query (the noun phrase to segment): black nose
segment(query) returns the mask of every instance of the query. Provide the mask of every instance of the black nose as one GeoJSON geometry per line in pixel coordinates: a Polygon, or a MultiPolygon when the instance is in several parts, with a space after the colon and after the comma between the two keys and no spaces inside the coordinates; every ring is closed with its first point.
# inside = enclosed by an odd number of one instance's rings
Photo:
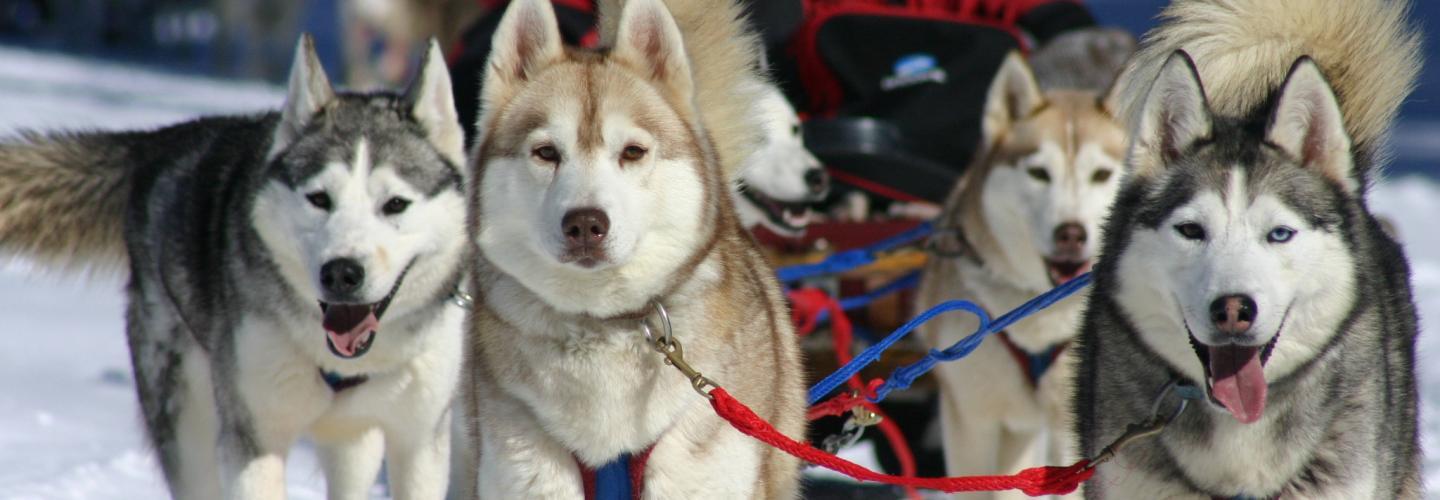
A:
{"type": "Polygon", "coordinates": [[[1068,222],[1060,224],[1056,227],[1053,233],[1053,237],[1056,247],[1057,253],[1071,253],[1078,254],[1083,253],[1084,247],[1087,240],[1087,232],[1083,225],[1076,222],[1068,222]]]}
{"type": "Polygon", "coordinates": [[[363,267],[356,260],[349,258],[338,258],[325,263],[320,270],[320,279],[322,287],[327,291],[336,295],[347,295],[352,294],[360,288],[364,281],[365,272],[363,267]]]}
{"type": "Polygon", "coordinates": [[[1258,307],[1254,300],[1248,295],[1235,294],[1221,297],[1212,302],[1210,309],[1211,319],[1221,333],[1236,335],[1244,334],[1250,329],[1258,313],[1258,307]]]}
{"type": "Polygon", "coordinates": [[[562,220],[562,231],[569,246],[575,247],[594,246],[602,242],[608,233],[609,225],[608,217],[604,211],[594,208],[573,209],[566,213],[562,220]]]}
{"type": "Polygon", "coordinates": [[[829,179],[827,173],[822,168],[813,168],[808,170],[803,174],[804,180],[809,190],[813,193],[820,193],[825,192],[828,188],[829,179]]]}

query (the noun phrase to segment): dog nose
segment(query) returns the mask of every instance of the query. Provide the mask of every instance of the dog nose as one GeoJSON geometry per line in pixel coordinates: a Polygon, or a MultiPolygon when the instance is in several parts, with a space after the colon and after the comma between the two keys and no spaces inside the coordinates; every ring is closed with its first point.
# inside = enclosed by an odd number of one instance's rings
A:
{"type": "Polygon", "coordinates": [[[591,246],[600,244],[608,233],[609,225],[608,217],[604,211],[594,208],[571,209],[562,219],[562,230],[567,242],[571,246],[591,246]]]}
{"type": "Polygon", "coordinates": [[[1087,232],[1083,225],[1076,222],[1068,222],[1060,224],[1056,227],[1053,233],[1053,237],[1056,247],[1057,253],[1073,253],[1078,254],[1083,252],[1084,246],[1087,240],[1087,232]]]}
{"type": "Polygon", "coordinates": [[[1210,308],[1211,318],[1220,332],[1232,335],[1238,335],[1246,333],[1251,327],[1258,312],[1258,307],[1254,300],[1247,295],[1236,294],[1221,297],[1212,302],[1210,308]]]}
{"type": "Polygon", "coordinates": [[[352,294],[360,288],[364,281],[365,270],[356,260],[349,258],[338,258],[323,264],[320,271],[320,281],[323,288],[330,293],[337,295],[347,295],[352,294]]]}
{"type": "Polygon", "coordinates": [[[829,179],[827,173],[822,168],[813,168],[804,172],[803,177],[808,189],[813,193],[824,193],[828,188],[829,179]]]}

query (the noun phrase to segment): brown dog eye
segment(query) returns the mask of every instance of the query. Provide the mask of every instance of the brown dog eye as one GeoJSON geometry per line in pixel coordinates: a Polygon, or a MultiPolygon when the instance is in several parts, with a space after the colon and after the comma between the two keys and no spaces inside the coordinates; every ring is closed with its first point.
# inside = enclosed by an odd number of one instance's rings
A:
{"type": "Polygon", "coordinates": [[[1092,182],[1097,184],[1105,182],[1111,178],[1112,174],[1112,169],[1100,169],[1095,172],[1092,176],[1092,182]]]}
{"type": "Polygon", "coordinates": [[[642,159],[647,152],[647,150],[637,145],[628,145],[622,152],[621,159],[628,162],[633,162],[642,159]]]}
{"type": "Polygon", "coordinates": [[[333,205],[331,199],[328,194],[322,191],[317,191],[306,195],[306,200],[315,207],[324,211],[330,211],[333,205]]]}
{"type": "Polygon", "coordinates": [[[558,151],[554,146],[548,145],[543,145],[532,149],[532,156],[549,163],[558,163],[560,159],[560,155],[558,151]]]}
{"type": "Polygon", "coordinates": [[[1035,167],[1027,169],[1027,174],[1038,181],[1047,183],[1051,180],[1049,175],[1045,168],[1035,167]]]}

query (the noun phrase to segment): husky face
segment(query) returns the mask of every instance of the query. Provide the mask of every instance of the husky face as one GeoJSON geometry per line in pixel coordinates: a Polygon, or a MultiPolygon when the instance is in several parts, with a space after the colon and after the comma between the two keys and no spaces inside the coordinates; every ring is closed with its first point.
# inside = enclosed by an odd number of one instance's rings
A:
{"type": "MultiPolygon", "coordinates": [[[[407,95],[334,95],[319,65],[299,57],[270,158],[269,179],[255,202],[254,225],[294,291],[303,300],[316,302],[323,318],[316,331],[323,330],[329,351],[343,358],[356,358],[368,352],[384,315],[403,315],[435,297],[435,286],[452,277],[451,259],[433,257],[454,255],[463,245],[463,178],[457,163],[463,154],[446,74],[437,49],[432,45],[420,77],[407,95]]],[[[301,341],[318,342],[319,334],[301,341]]]]}
{"type": "Polygon", "coordinates": [[[1263,134],[1247,130],[1236,120],[1212,116],[1190,59],[1181,52],[1171,58],[1152,87],[1128,159],[1136,171],[1121,198],[1136,200],[1127,234],[1117,240],[1117,301],[1144,341],[1182,375],[1196,381],[1204,380],[1215,408],[1231,413],[1240,423],[1252,423],[1264,416],[1267,381],[1287,376],[1320,354],[1330,343],[1354,300],[1355,266],[1343,221],[1360,194],[1351,170],[1350,147],[1333,94],[1316,67],[1306,59],[1298,62],[1278,97],[1263,134]]]}
{"type": "Polygon", "coordinates": [[[485,85],[478,172],[477,243],[486,258],[560,311],[605,316],[640,310],[713,238],[717,215],[723,201],[724,185],[712,156],[701,144],[693,110],[693,85],[680,33],[665,7],[656,0],[630,1],[622,14],[615,48],[607,53],[567,52],[562,47],[552,8],[544,2],[524,1],[512,3],[497,31],[485,85]]]}
{"type": "Polygon", "coordinates": [[[764,116],[764,142],[747,159],[734,195],[737,211],[744,226],[751,227],[758,224],[779,235],[794,237],[802,235],[809,220],[811,204],[823,200],[829,189],[829,178],[817,159],[804,146],[799,117],[784,96],[776,88],[768,87],[758,104],[758,109],[764,116]]]}
{"type": "Polygon", "coordinates": [[[1031,290],[1044,290],[1088,271],[1095,257],[1100,224],[1107,216],[1118,186],[1125,133],[1110,116],[1105,99],[1089,92],[1060,90],[1040,92],[1028,67],[1018,55],[1011,55],[1004,64],[989,92],[983,132],[987,147],[986,157],[975,173],[981,179],[972,186],[979,190],[969,194],[982,200],[978,211],[988,234],[993,235],[998,251],[986,253],[985,263],[1031,290]]]}

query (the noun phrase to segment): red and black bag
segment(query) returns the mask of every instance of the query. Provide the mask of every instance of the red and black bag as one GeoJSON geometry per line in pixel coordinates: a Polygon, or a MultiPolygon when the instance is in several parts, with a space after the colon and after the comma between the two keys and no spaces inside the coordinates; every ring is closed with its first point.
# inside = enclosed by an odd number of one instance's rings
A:
{"type": "Polygon", "coordinates": [[[979,138],[980,115],[989,84],[1008,51],[1027,49],[1067,30],[1094,25],[1093,17],[1077,0],[805,0],[804,21],[781,56],[772,53],[771,64],[793,102],[811,118],[806,124],[806,144],[832,168],[838,179],[895,197],[941,201],[969,161],[979,138]]]}

